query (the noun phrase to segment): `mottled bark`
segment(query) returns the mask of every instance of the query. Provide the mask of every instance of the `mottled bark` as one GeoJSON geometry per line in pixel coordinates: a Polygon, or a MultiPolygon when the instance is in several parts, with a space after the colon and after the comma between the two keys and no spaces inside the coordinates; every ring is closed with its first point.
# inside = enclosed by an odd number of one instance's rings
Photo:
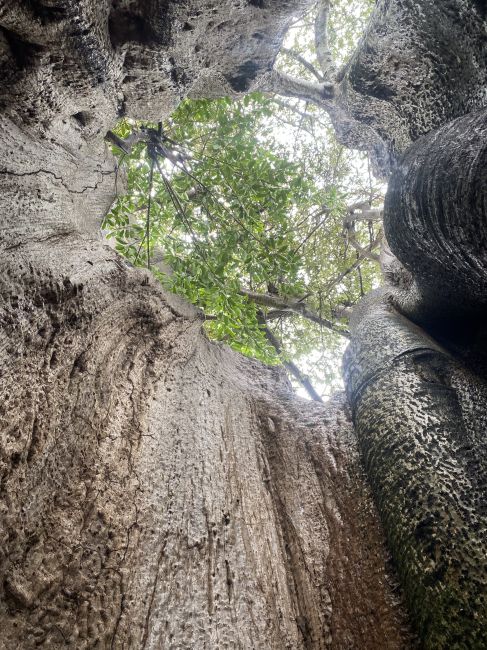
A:
{"type": "Polygon", "coordinates": [[[348,146],[370,150],[377,174],[388,176],[397,159],[415,140],[446,122],[485,105],[487,46],[484,3],[476,0],[445,0],[440,3],[426,0],[379,0],[375,8],[363,39],[348,65],[339,73],[335,105],[330,113],[339,138],[348,146]]]}
{"type": "Polygon", "coordinates": [[[332,117],[339,136],[350,146],[370,149],[375,158],[377,169],[383,174],[388,174],[400,154],[421,136],[455,118],[486,105],[487,72],[486,67],[487,51],[485,3],[481,0],[443,0],[437,3],[426,0],[379,0],[375,8],[363,39],[349,63],[338,76],[339,86],[336,99],[337,113],[332,117]]]}
{"type": "Polygon", "coordinates": [[[1,5],[2,127],[0,131],[2,208],[0,250],[0,648],[17,648],[272,648],[400,649],[411,644],[374,507],[361,471],[355,443],[342,399],[323,407],[295,398],[280,370],[267,368],[206,340],[199,312],[162,290],[147,272],[130,268],[101,239],[98,226],[114,195],[114,165],[102,137],[120,113],[147,118],[162,117],[183,96],[245,91],[271,64],[286,24],[300,3],[264,2],[60,2],[8,2],[1,5]]]}
{"type": "Polygon", "coordinates": [[[433,650],[487,647],[487,513],[486,509],[487,451],[485,432],[487,405],[485,316],[486,302],[486,102],[486,17],[482,2],[380,2],[363,43],[346,72],[351,91],[349,112],[372,127],[381,140],[368,143],[377,152],[386,152],[381,170],[393,169],[384,208],[384,228],[390,248],[383,251],[384,289],[366,298],[355,312],[351,322],[352,342],[345,359],[345,371],[355,426],[367,470],[414,621],[424,647],[433,650]],[[357,91],[370,97],[357,112],[357,91]]]}
{"type": "Polygon", "coordinates": [[[485,435],[487,384],[466,369],[424,331],[414,325],[392,307],[387,292],[383,290],[365,300],[352,318],[352,343],[346,354],[346,380],[357,434],[359,438],[367,473],[375,493],[379,510],[415,623],[425,648],[483,648],[487,642],[487,614],[485,596],[487,591],[486,558],[486,488],[487,446],[485,435]]]}
{"type": "Polygon", "coordinates": [[[335,75],[327,43],[328,1],[320,2],[316,26],[317,54],[325,73],[321,83],[312,83],[273,71],[259,82],[263,89],[284,95],[298,97],[318,106],[329,114],[340,142],[352,148],[366,150],[370,153],[376,174],[385,178],[390,174],[397,158],[416,139],[448,121],[485,105],[487,43],[485,21],[485,3],[481,0],[444,0],[437,2],[422,0],[378,0],[363,38],[349,62],[335,75]]]}

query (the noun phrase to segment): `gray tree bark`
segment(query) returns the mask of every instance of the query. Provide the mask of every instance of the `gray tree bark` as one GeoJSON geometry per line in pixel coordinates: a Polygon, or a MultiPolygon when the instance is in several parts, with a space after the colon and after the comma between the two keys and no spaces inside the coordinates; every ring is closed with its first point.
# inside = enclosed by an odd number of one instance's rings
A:
{"type": "Polygon", "coordinates": [[[485,434],[487,404],[485,319],[486,299],[486,124],[487,28],[484,2],[449,1],[444,3],[416,2],[379,2],[363,44],[345,73],[350,113],[366,123],[370,146],[382,155],[382,171],[392,170],[384,211],[384,229],[391,250],[384,252],[385,287],[366,298],[351,319],[352,341],[344,362],[348,394],[368,476],[373,489],[410,610],[423,647],[433,650],[487,648],[487,518],[486,503],[487,453],[485,434]],[[358,114],[357,98],[361,92],[371,97],[358,114]]]}
{"type": "Polygon", "coordinates": [[[1,3],[0,179],[2,200],[0,250],[0,648],[156,648],[191,649],[408,648],[412,643],[379,523],[362,471],[343,398],[323,407],[295,398],[280,370],[270,369],[205,340],[198,311],[163,291],[146,272],[130,268],[102,241],[98,227],[115,194],[113,161],[102,138],[120,114],[153,119],[169,113],[183,95],[203,96],[248,90],[270,66],[287,23],[301,6],[288,2],[165,2],[31,1],[1,3]]]}
{"type": "MultiPolygon", "coordinates": [[[[378,0],[362,40],[348,63],[336,74],[325,74],[323,79],[313,83],[274,71],[262,77],[259,85],[267,91],[300,98],[320,107],[329,114],[338,138],[345,146],[370,152],[376,175],[388,178],[399,156],[419,137],[455,118],[463,115],[485,104],[486,71],[485,4],[482,0],[445,0],[440,3],[423,0],[378,0]]],[[[322,60],[328,50],[327,40],[328,2],[322,1],[317,17],[316,38],[322,41],[322,51],[317,54],[322,60]]]]}

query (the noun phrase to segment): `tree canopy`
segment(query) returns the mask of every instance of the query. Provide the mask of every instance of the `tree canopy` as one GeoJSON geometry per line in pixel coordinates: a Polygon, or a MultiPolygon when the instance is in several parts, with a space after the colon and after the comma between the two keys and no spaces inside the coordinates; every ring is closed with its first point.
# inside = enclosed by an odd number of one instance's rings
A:
{"type": "MultiPolygon", "coordinates": [[[[133,265],[149,267],[165,286],[204,310],[209,336],[226,342],[241,352],[270,364],[284,363],[294,378],[316,399],[339,384],[338,360],[348,335],[347,322],[351,307],[379,281],[377,249],[381,238],[380,220],[383,188],[373,180],[367,157],[338,145],[325,113],[309,102],[298,98],[289,100],[269,92],[252,94],[239,99],[185,100],[165,122],[156,124],[122,120],[109,135],[127,184],[104,221],[104,229],[117,248],[133,265]]],[[[278,65],[293,74],[297,71],[306,79],[320,74],[319,53],[309,39],[308,15],[292,28],[278,65]]],[[[341,15],[339,5],[334,29],[329,30],[333,50],[342,54],[352,46],[368,3],[356,3],[361,10],[341,15]]]]}

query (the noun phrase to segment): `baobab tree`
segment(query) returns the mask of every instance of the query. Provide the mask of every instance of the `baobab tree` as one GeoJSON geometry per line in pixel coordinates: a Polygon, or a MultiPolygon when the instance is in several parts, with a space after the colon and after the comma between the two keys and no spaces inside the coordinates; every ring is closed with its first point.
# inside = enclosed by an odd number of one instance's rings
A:
{"type": "MultiPolygon", "coordinates": [[[[243,93],[266,84],[286,26],[308,3],[270,1],[160,2],[35,1],[5,2],[0,6],[2,91],[1,169],[2,201],[0,318],[1,468],[0,642],[3,648],[408,648],[413,642],[370,493],[360,467],[358,449],[342,397],[325,406],[296,399],[280,371],[249,360],[203,337],[199,312],[161,289],[145,271],[133,269],[104,244],[98,227],[114,197],[114,164],[103,137],[120,115],[156,120],[170,113],[181,98],[243,93]]],[[[380,0],[362,43],[346,68],[326,82],[328,107],[340,136],[347,144],[370,149],[382,174],[393,172],[384,218],[392,253],[383,255],[387,285],[356,310],[345,373],[356,434],[414,626],[425,648],[485,647],[485,439],[482,435],[485,409],[482,317],[485,307],[485,198],[479,182],[485,177],[485,9],[481,1],[449,0],[439,7],[425,0],[380,0]]]]}

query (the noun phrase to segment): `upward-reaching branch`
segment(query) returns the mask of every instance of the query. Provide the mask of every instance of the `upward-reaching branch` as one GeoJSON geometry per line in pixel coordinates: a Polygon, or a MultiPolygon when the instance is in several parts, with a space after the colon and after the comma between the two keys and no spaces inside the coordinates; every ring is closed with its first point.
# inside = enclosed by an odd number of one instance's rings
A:
{"type": "Polygon", "coordinates": [[[282,47],[280,52],[288,56],[296,61],[310,72],[318,81],[322,82],[323,78],[316,68],[306,59],[301,55],[293,50],[288,48],[282,47]]]}
{"type": "Polygon", "coordinates": [[[318,7],[318,12],[315,21],[315,45],[317,58],[319,63],[324,81],[333,82],[336,70],[333,60],[329,42],[328,26],[328,22],[331,5],[330,0],[321,0],[318,7]]]}
{"type": "Polygon", "coordinates": [[[285,54],[292,57],[312,73],[318,82],[311,82],[305,79],[297,78],[279,70],[275,69],[263,78],[260,84],[260,89],[264,92],[275,93],[282,96],[296,98],[316,105],[329,112],[333,110],[336,91],[336,69],[331,52],[329,38],[329,16],[331,5],[331,0],[320,0],[315,21],[315,42],[316,54],[320,69],[318,70],[302,56],[292,50],[282,49],[285,54]]]}
{"type": "Polygon", "coordinates": [[[296,98],[313,103],[321,107],[323,107],[327,100],[331,100],[334,95],[334,84],[327,81],[322,83],[315,83],[294,77],[278,70],[273,70],[265,76],[260,85],[259,89],[264,92],[276,93],[284,96],[296,98]]]}

